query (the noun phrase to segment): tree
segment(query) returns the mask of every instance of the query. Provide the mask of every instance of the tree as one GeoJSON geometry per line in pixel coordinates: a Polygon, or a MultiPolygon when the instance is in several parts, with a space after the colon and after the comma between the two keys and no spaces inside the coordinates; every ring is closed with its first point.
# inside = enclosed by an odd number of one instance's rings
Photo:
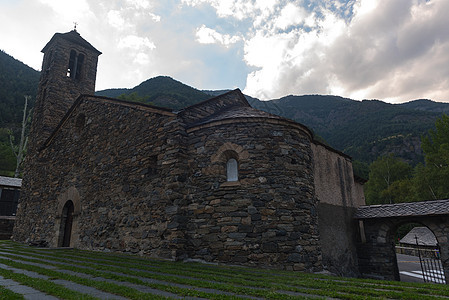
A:
{"type": "Polygon", "coordinates": [[[399,196],[394,193],[401,188],[402,191],[404,187],[400,187],[399,184],[393,185],[396,181],[406,180],[411,178],[413,169],[410,165],[397,158],[392,154],[380,157],[370,165],[369,179],[365,186],[365,195],[367,204],[389,204],[397,202],[404,202],[403,195],[399,196]]]}
{"type": "Polygon", "coordinates": [[[413,178],[404,178],[406,179],[397,180],[392,183],[387,189],[381,192],[381,197],[388,199],[392,199],[392,203],[399,203],[419,201],[416,194],[415,187],[415,182],[413,178]]]}
{"type": "Polygon", "coordinates": [[[139,96],[140,95],[136,92],[133,92],[129,94],[121,94],[119,97],[118,95],[118,99],[128,101],[135,102],[146,103],[146,98],[139,96]]]}
{"type": "Polygon", "coordinates": [[[416,168],[415,176],[416,190],[421,200],[432,200],[449,198],[449,115],[443,114],[435,123],[435,130],[429,130],[429,135],[421,137],[422,143],[422,148],[425,155],[425,166],[421,165],[416,168]]]}
{"type": "Polygon", "coordinates": [[[0,171],[0,175],[3,176],[13,176],[14,172],[11,170],[14,170],[16,162],[14,155],[11,150],[10,146],[6,143],[0,143],[0,167],[1,165],[0,171]]]}
{"type": "Polygon", "coordinates": [[[24,157],[24,153],[27,145],[28,139],[29,138],[25,136],[25,132],[27,127],[28,114],[27,109],[29,99],[30,100],[31,96],[25,96],[25,101],[22,120],[21,136],[20,137],[19,145],[14,145],[14,138],[11,132],[10,135],[10,141],[11,147],[16,158],[16,167],[14,175],[15,178],[19,177],[21,168],[21,165],[24,157]]]}

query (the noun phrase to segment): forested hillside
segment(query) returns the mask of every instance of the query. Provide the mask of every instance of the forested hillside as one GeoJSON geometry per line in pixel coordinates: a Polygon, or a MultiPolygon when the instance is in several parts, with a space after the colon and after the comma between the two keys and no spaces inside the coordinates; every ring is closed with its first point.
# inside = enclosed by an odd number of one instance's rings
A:
{"type": "Polygon", "coordinates": [[[14,156],[10,146],[9,135],[11,131],[17,140],[19,136],[24,104],[25,100],[24,95],[31,95],[31,100],[30,107],[34,106],[35,97],[37,92],[37,87],[39,79],[39,72],[31,68],[2,51],[0,51],[0,175],[12,176],[16,165],[14,156]]]}
{"type": "Polygon", "coordinates": [[[357,159],[368,163],[374,160],[379,156],[392,153],[413,164],[423,161],[422,151],[420,144],[420,136],[427,133],[429,129],[434,128],[434,123],[437,117],[441,116],[443,110],[449,109],[449,104],[431,102],[421,103],[419,108],[414,108],[414,103],[395,105],[376,100],[355,101],[350,99],[334,96],[307,95],[305,96],[289,96],[276,100],[262,102],[254,99],[249,99],[250,104],[257,108],[289,118],[306,125],[333,147],[348,154],[357,159]],[[432,111],[433,106],[438,106],[440,111],[432,111]]]}
{"type": "Polygon", "coordinates": [[[186,85],[167,76],[160,76],[146,80],[139,85],[131,89],[109,89],[96,92],[97,95],[124,99],[125,100],[139,101],[149,104],[176,109],[180,109],[210,98],[210,96],[198,90],[186,85]]]}
{"type": "Polygon", "coordinates": [[[31,105],[34,105],[34,101],[36,94],[40,73],[17,60],[0,50],[0,127],[3,127],[9,124],[13,124],[20,120],[24,102],[24,95],[28,95],[32,96],[33,101],[31,105]]]}

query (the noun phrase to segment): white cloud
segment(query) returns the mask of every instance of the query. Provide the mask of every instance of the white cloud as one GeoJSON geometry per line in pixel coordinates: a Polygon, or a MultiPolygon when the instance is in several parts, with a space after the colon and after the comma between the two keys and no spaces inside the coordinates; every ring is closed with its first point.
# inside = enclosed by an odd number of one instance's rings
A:
{"type": "Polygon", "coordinates": [[[282,9],[279,15],[274,22],[275,23],[275,27],[285,30],[291,26],[295,26],[304,23],[304,22],[307,17],[307,13],[305,9],[301,7],[299,7],[292,3],[287,3],[282,9]]]}
{"type": "Polygon", "coordinates": [[[88,2],[85,0],[79,0],[75,1],[69,0],[38,0],[43,4],[49,6],[57,14],[63,17],[70,18],[74,18],[73,23],[78,18],[85,16],[86,14],[90,14],[89,7],[90,9],[88,2]]]}
{"type": "Polygon", "coordinates": [[[235,36],[231,36],[227,34],[221,34],[214,30],[206,27],[207,26],[203,25],[201,27],[197,29],[196,35],[197,39],[198,42],[204,44],[215,44],[217,43],[228,47],[228,46],[237,42],[241,40],[241,37],[235,36]]]}
{"type": "Polygon", "coordinates": [[[137,9],[148,9],[152,7],[151,2],[152,1],[146,0],[128,0],[126,1],[128,5],[137,9]]]}
{"type": "Polygon", "coordinates": [[[107,17],[108,17],[107,19],[110,25],[119,30],[123,28],[125,24],[125,20],[121,15],[120,11],[116,10],[112,10],[108,12],[107,17]]]}
{"type": "Polygon", "coordinates": [[[356,17],[348,27],[347,34],[342,34],[334,45],[328,49],[330,72],[336,75],[341,86],[347,96],[368,98],[393,99],[392,101],[404,101],[422,97],[429,97],[436,94],[434,90],[438,88],[439,100],[449,100],[449,89],[442,84],[447,79],[434,75],[446,72],[449,55],[440,50],[447,47],[449,36],[446,29],[449,25],[449,21],[446,16],[449,11],[449,5],[441,1],[434,1],[427,3],[423,1],[398,1],[386,2],[372,10],[362,18],[356,17]],[[446,98],[441,98],[441,89],[445,90],[446,98]],[[447,64],[434,64],[437,60],[445,62],[447,64]],[[433,71],[428,68],[432,65],[433,71]]]}
{"type": "Polygon", "coordinates": [[[267,13],[272,12],[274,8],[279,1],[277,0],[256,0],[258,1],[250,0],[181,0],[181,4],[192,6],[199,6],[204,4],[208,4],[213,7],[216,11],[217,15],[221,18],[231,18],[239,20],[256,18],[258,16],[262,15],[266,16],[267,13]]]}
{"type": "Polygon", "coordinates": [[[343,96],[361,98],[379,98],[394,101],[406,101],[416,98],[438,96],[437,100],[449,100],[448,74],[449,54],[442,49],[448,49],[449,33],[447,29],[449,25],[449,3],[443,0],[423,1],[398,0],[392,1],[364,1],[356,2],[353,19],[346,19],[325,7],[304,16],[303,11],[295,13],[299,19],[292,19],[282,13],[293,4],[288,4],[282,8],[275,19],[275,27],[284,29],[294,25],[290,20],[306,20],[310,31],[291,30],[288,35],[270,29],[270,19],[264,19],[263,36],[256,27],[256,34],[245,42],[245,61],[257,69],[249,74],[244,92],[257,97],[268,98],[280,97],[290,93],[296,94],[315,93],[337,93],[343,96]]]}
{"type": "Polygon", "coordinates": [[[355,13],[355,14],[358,18],[362,18],[367,15],[375,11],[375,10],[379,4],[379,0],[361,0],[356,3],[354,7],[355,13]]]}
{"type": "Polygon", "coordinates": [[[138,52],[133,61],[133,63],[140,65],[147,65],[151,62],[150,57],[148,54],[149,53],[142,52],[138,52]]]}
{"type": "Polygon", "coordinates": [[[152,42],[146,37],[141,37],[133,35],[131,35],[121,38],[117,46],[118,46],[119,49],[127,48],[134,49],[139,49],[146,48],[151,50],[156,48],[155,44],[152,42]]]}
{"type": "Polygon", "coordinates": [[[156,22],[160,22],[161,20],[161,16],[155,14],[150,12],[148,12],[148,17],[149,15],[151,19],[156,22]]]}
{"type": "Polygon", "coordinates": [[[295,0],[126,0],[116,1],[94,0],[16,0],[0,2],[2,36],[0,48],[35,68],[40,68],[42,57],[40,50],[55,32],[67,32],[73,28],[73,22],[78,22],[78,32],[104,54],[99,59],[97,85],[99,89],[114,87],[131,87],[152,76],[168,75],[198,88],[226,88],[238,86],[250,95],[266,99],[281,97],[287,94],[332,93],[347,97],[388,99],[392,101],[404,101],[416,98],[430,98],[449,101],[449,0],[321,0],[317,1],[295,0]],[[204,44],[214,44],[220,47],[204,47],[204,44]]]}

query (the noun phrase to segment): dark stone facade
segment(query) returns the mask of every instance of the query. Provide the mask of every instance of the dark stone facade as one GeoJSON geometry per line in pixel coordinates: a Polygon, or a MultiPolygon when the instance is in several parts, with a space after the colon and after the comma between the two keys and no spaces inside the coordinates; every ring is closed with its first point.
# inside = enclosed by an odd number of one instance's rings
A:
{"type": "MultiPolygon", "coordinates": [[[[263,122],[258,118],[234,119],[227,124],[226,120],[185,128],[185,120],[171,112],[147,106],[110,99],[86,96],[79,99],[44,149],[31,158],[33,164],[28,168],[18,215],[27,215],[17,220],[14,238],[21,241],[46,240],[49,245],[56,246],[60,243],[61,208],[66,200],[72,200],[76,206],[71,245],[85,249],[98,249],[139,253],[175,259],[192,258],[208,261],[237,263],[313,271],[321,269],[321,260],[312,167],[311,136],[303,126],[272,117],[263,122]],[[239,181],[226,182],[226,155],[235,155],[239,163],[239,181]],[[71,189],[76,191],[77,197],[69,196],[71,189]]],[[[237,91],[227,94],[241,101],[241,94],[237,91]]],[[[258,112],[247,106],[240,109],[250,109],[254,114],[258,112]]]]}
{"type": "MultiPolygon", "coordinates": [[[[320,215],[319,203],[329,203],[340,208],[337,218],[349,218],[340,222],[350,227],[354,207],[359,203],[349,158],[330,148],[319,148],[308,128],[295,122],[251,108],[240,91],[236,90],[176,112],[167,109],[101,97],[82,95],[73,99],[62,118],[58,107],[52,116],[51,106],[40,115],[36,113],[33,125],[34,142],[43,141],[28,154],[14,235],[16,241],[45,243],[49,246],[71,246],[83,249],[129,252],[172,259],[195,259],[205,261],[258,266],[315,272],[323,269],[321,238],[334,223],[326,219],[334,217],[329,210],[320,215]],[[333,167],[334,161],[326,162],[328,152],[345,171],[343,179],[338,177],[341,172],[328,172],[332,178],[325,181],[318,175],[316,165],[333,167]],[[228,163],[231,159],[237,162],[238,180],[229,180],[227,175],[228,163]],[[322,192],[329,183],[338,192],[336,200],[326,199],[335,195],[322,192]],[[52,119],[44,126],[37,118],[52,119]],[[46,136],[48,126],[54,126],[50,135],[46,136]]],[[[80,95],[87,89],[83,81],[65,77],[61,80],[75,80],[69,85],[49,84],[43,77],[61,74],[42,74],[41,83],[58,95],[80,95]]],[[[100,53],[92,50],[86,42],[79,51],[86,54],[86,74],[94,74],[94,60],[100,53]]],[[[358,274],[358,268],[352,263],[354,252],[339,274],[350,275],[358,274]]],[[[350,243],[347,238],[335,245],[340,256],[350,243]]],[[[56,39],[48,45],[74,42],[66,37],[61,41],[56,39]]],[[[44,105],[46,99],[41,95],[36,105],[44,105]]],[[[326,254],[328,262],[335,258],[326,254]]],[[[334,261],[327,264],[335,266],[339,263],[334,261]]]]}
{"type": "Polygon", "coordinates": [[[187,234],[189,238],[187,250],[189,257],[217,261],[226,261],[232,263],[249,263],[275,267],[281,264],[291,269],[305,270],[319,270],[321,266],[316,206],[317,202],[314,193],[312,162],[309,132],[294,127],[271,123],[269,119],[262,122],[248,119],[206,128],[190,128],[189,133],[189,174],[186,188],[189,192],[187,211],[187,234]],[[239,181],[234,183],[226,182],[226,168],[227,152],[235,153],[239,162],[239,181]]]}
{"type": "Polygon", "coordinates": [[[60,121],[72,105],[77,97],[83,94],[94,94],[95,88],[96,76],[98,57],[101,53],[81,37],[78,32],[74,30],[64,34],[56,33],[43,49],[44,56],[36,103],[33,114],[34,115],[30,135],[29,151],[36,151],[35,147],[41,147],[43,142],[49,137],[60,121]],[[78,68],[78,77],[76,80],[68,75],[74,70],[70,70],[71,53],[83,56],[82,63],[78,68]]]}

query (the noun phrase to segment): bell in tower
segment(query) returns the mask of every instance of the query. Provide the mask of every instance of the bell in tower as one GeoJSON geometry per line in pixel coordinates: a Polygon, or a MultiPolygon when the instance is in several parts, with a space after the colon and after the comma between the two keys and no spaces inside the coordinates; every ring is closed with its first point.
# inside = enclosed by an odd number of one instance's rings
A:
{"type": "Polygon", "coordinates": [[[101,53],[88,42],[75,30],[65,33],[56,33],[42,50],[44,55],[41,74],[36,102],[34,110],[32,126],[30,134],[30,151],[38,149],[46,140],[78,97],[83,94],[88,94],[93,95],[95,91],[95,86],[98,57],[101,53]]]}

